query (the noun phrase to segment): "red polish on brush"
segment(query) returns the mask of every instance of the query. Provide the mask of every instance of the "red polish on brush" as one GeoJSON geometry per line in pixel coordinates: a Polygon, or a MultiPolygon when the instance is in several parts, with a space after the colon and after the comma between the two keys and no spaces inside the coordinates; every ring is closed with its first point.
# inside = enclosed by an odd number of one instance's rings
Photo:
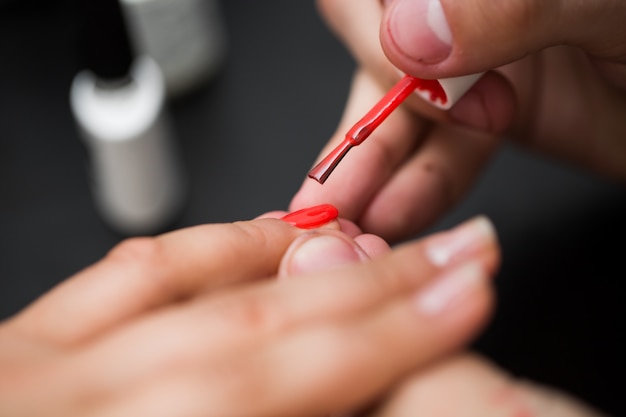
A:
{"type": "Polygon", "coordinates": [[[316,228],[330,222],[338,217],[338,209],[328,203],[303,209],[290,213],[280,219],[301,229],[311,229],[316,228]]]}
{"type": "Polygon", "coordinates": [[[438,80],[424,80],[409,75],[405,75],[373,108],[346,133],[345,139],[308,173],[309,177],[323,184],[350,149],[361,144],[416,88],[426,93],[431,102],[439,102],[444,105],[448,101],[446,93],[438,80]]]}

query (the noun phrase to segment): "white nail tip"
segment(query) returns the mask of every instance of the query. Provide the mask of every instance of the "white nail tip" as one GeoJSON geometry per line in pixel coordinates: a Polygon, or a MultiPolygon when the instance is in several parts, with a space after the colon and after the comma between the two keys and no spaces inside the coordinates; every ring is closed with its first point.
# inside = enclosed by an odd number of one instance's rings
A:
{"type": "Polygon", "coordinates": [[[444,234],[439,237],[435,237],[426,244],[425,250],[425,254],[432,263],[440,267],[446,266],[454,257],[475,246],[484,244],[484,242],[497,239],[495,228],[489,219],[484,216],[480,216],[471,221],[460,226],[444,234]]]}
{"type": "Polygon", "coordinates": [[[440,1],[438,0],[430,0],[427,13],[427,22],[430,28],[440,40],[448,45],[452,45],[452,35],[440,1]]]}

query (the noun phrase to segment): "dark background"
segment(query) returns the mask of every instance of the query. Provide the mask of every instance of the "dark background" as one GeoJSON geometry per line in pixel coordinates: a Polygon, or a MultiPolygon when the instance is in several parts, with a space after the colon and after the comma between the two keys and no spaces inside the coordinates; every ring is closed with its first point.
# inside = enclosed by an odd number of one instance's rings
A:
{"type": "MultiPolygon", "coordinates": [[[[434,229],[448,227],[481,212],[490,216],[499,230],[505,260],[496,282],[500,298],[496,318],[474,347],[518,375],[561,387],[614,415],[624,415],[624,310],[622,282],[626,277],[624,266],[626,194],[623,186],[505,145],[461,206],[445,216],[434,229]]],[[[273,0],[228,0],[221,3],[229,39],[228,59],[221,74],[210,84],[190,97],[171,103],[171,111],[193,191],[178,226],[246,219],[270,210],[285,209],[320,149],[329,137],[340,117],[354,64],[344,48],[332,37],[316,13],[313,1],[273,0]]],[[[0,0],[0,319],[10,316],[61,280],[100,258],[120,237],[106,228],[93,208],[88,185],[84,150],[75,132],[68,104],[69,85],[79,66],[75,51],[77,18],[72,1],[0,0]]]]}

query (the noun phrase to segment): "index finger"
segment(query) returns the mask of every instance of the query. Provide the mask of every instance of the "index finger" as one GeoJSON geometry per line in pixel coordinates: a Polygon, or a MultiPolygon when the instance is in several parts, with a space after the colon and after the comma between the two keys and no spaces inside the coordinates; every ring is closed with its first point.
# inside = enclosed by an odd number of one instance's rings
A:
{"type": "Polygon", "coordinates": [[[114,248],[100,261],[75,275],[45,295],[8,323],[34,339],[60,346],[74,345],[95,337],[120,323],[167,304],[189,298],[198,293],[239,282],[267,277],[275,274],[282,256],[293,239],[300,234],[300,230],[282,221],[273,218],[227,224],[214,224],[192,227],[154,237],[133,238],[125,241],[114,248]]]}
{"type": "MultiPolygon", "coordinates": [[[[428,121],[414,115],[403,108],[398,108],[377,128],[366,142],[350,151],[323,186],[310,179],[306,179],[289,205],[292,210],[325,202],[332,204],[337,207],[344,218],[357,222],[368,207],[369,203],[385,185],[396,169],[404,163],[424,139],[430,125],[428,121]]],[[[344,135],[351,125],[384,95],[384,91],[371,74],[360,69],[355,75],[346,107],[337,131],[321,153],[320,159],[344,139],[344,135]]]]}

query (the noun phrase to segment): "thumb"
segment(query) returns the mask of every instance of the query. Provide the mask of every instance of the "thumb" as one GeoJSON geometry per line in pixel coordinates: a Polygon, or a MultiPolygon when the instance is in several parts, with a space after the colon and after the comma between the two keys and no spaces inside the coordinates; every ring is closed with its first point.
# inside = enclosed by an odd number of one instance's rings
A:
{"type": "Polygon", "coordinates": [[[301,236],[294,241],[290,246],[282,260],[279,269],[279,277],[285,278],[317,271],[366,260],[368,257],[364,250],[354,241],[340,232],[325,230],[316,230],[301,236]]]}
{"type": "MultiPolygon", "coordinates": [[[[342,231],[326,229],[317,229],[300,236],[292,242],[281,261],[279,269],[279,277],[286,278],[334,268],[349,264],[365,261],[390,251],[389,245],[381,237],[370,234],[359,234],[353,237],[342,231]]],[[[342,219],[342,229],[345,229],[348,222],[342,219]]]]}
{"type": "Polygon", "coordinates": [[[580,47],[593,56],[620,62],[626,62],[626,27],[623,23],[623,18],[626,14],[626,3],[622,0],[590,0],[574,1],[516,0],[499,1],[485,0],[392,0],[386,2],[387,6],[381,27],[381,41],[388,59],[405,72],[427,78],[441,78],[485,71],[517,60],[528,54],[550,46],[567,44],[580,47]]]}

